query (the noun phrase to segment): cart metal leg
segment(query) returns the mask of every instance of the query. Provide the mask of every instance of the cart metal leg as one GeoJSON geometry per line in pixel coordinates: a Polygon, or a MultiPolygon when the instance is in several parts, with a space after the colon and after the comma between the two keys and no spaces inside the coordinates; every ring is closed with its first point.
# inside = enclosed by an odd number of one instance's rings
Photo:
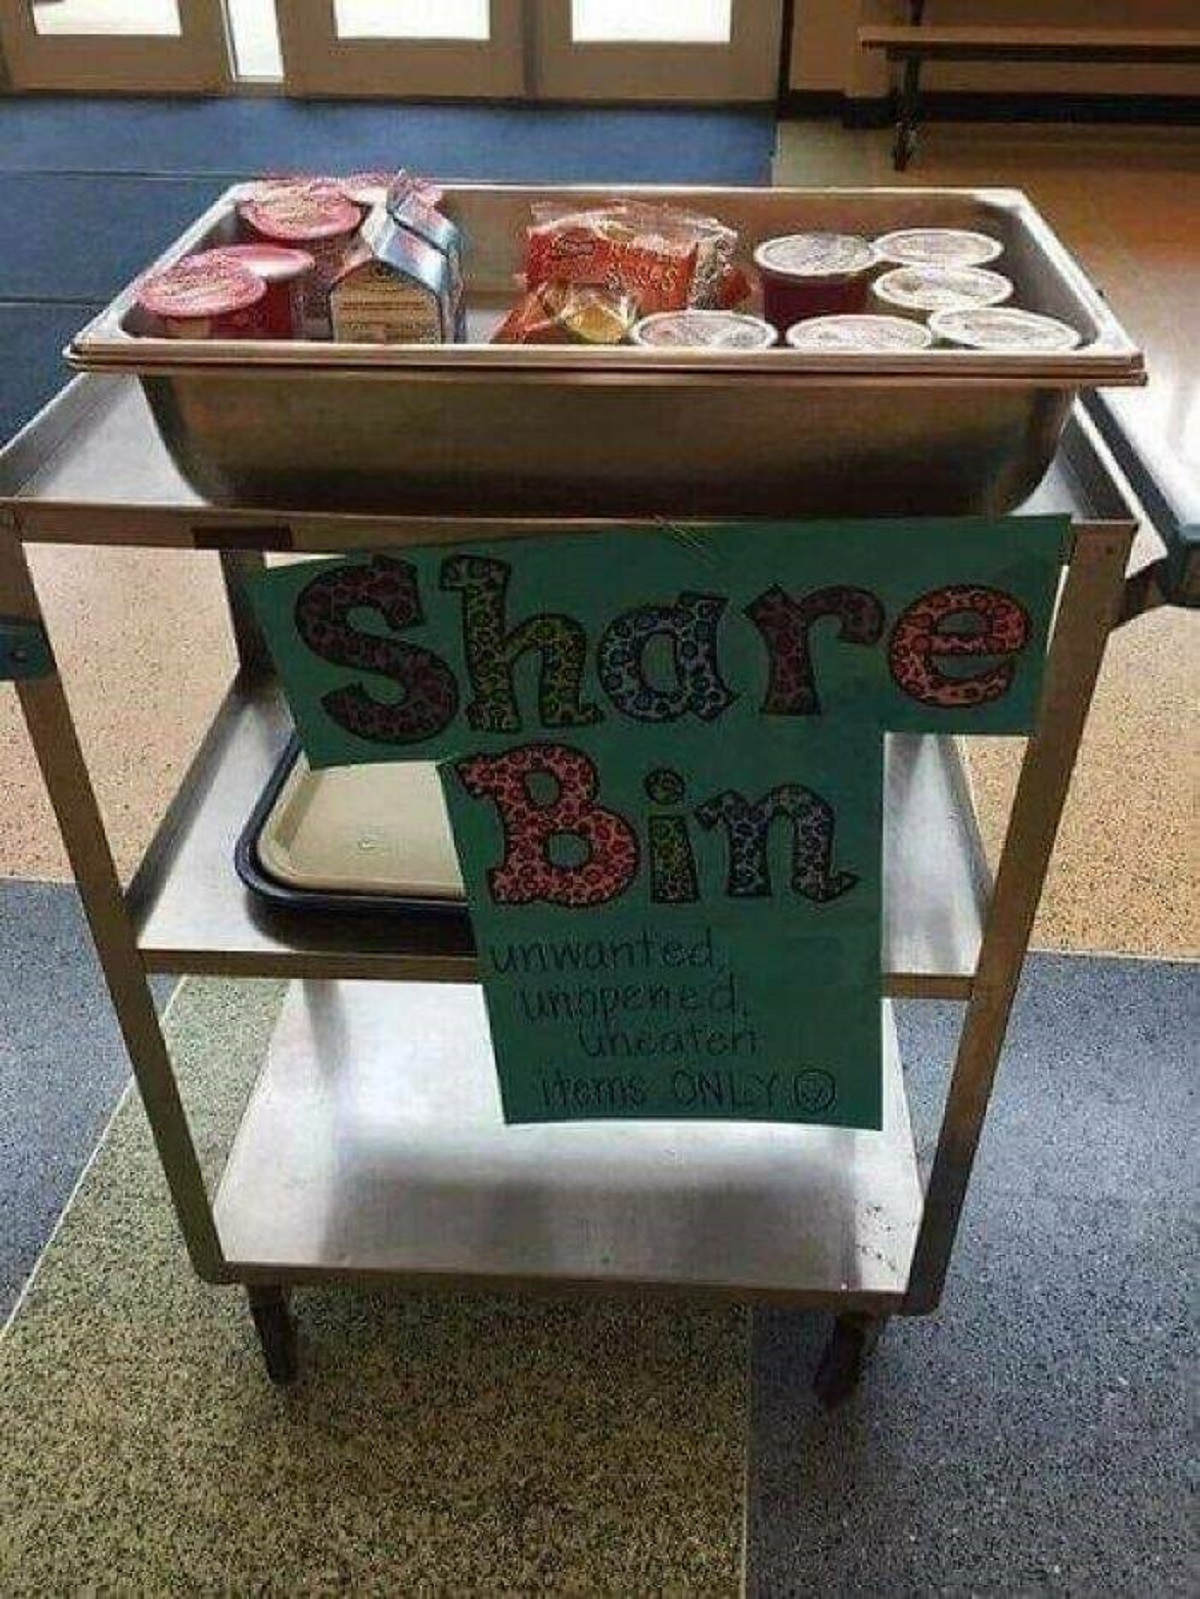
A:
{"type": "Polygon", "coordinates": [[[837,1408],[855,1392],[888,1319],[884,1316],[861,1313],[845,1313],[837,1316],[814,1375],[813,1388],[818,1399],[827,1410],[837,1408]]]}
{"type": "Polygon", "coordinates": [[[230,616],[238,660],[244,673],[251,679],[260,680],[269,676],[273,668],[264,637],[255,617],[246,591],[246,579],[266,569],[265,556],[260,551],[221,550],[219,557],[223,585],[230,616]]]}
{"type": "Polygon", "coordinates": [[[920,112],[920,85],[921,61],[916,57],[905,60],[901,88],[899,96],[893,153],[893,166],[895,171],[905,171],[909,166],[916,151],[918,136],[918,123],[920,112]]]}
{"type": "MultiPolygon", "coordinates": [[[[222,1256],[205,1184],[112,854],[60,675],[55,667],[46,675],[16,682],[19,700],[66,849],[194,1269],[203,1280],[219,1281],[222,1256]]],[[[45,624],[23,548],[14,538],[0,536],[0,612],[34,624],[45,632],[45,624]]]]}
{"type": "MultiPolygon", "coordinates": [[[[920,85],[922,61],[918,54],[906,59],[903,65],[902,83],[898,99],[893,158],[894,169],[900,172],[907,169],[916,151],[921,103],[920,98],[920,85]]],[[[918,26],[923,22],[924,0],[910,0],[910,25],[918,26]]]]}
{"type": "Polygon", "coordinates": [[[281,1285],[254,1285],[247,1287],[250,1310],[261,1345],[267,1374],[272,1382],[278,1385],[287,1385],[294,1381],[298,1372],[296,1326],[289,1307],[287,1291],[281,1285]]]}
{"type": "MultiPolygon", "coordinates": [[[[51,658],[49,672],[17,681],[16,687],[36,756],[53,805],[194,1269],[203,1280],[222,1282],[224,1261],[206,1188],[129,913],[60,675],[51,658]]],[[[248,1289],[250,1308],[272,1382],[292,1382],[297,1370],[295,1327],[283,1287],[254,1285],[248,1289]]],[[[261,674],[267,666],[265,646],[245,598],[243,577],[264,565],[258,552],[221,552],[221,567],[242,671],[261,674]]],[[[23,547],[14,539],[0,539],[0,613],[31,624],[45,637],[44,620],[23,547]]]]}
{"type": "Polygon", "coordinates": [[[1132,533],[1121,528],[1078,527],[1051,644],[1036,727],[1023,760],[927,1190],[904,1309],[909,1315],[931,1313],[939,1302],[1023,962],[1109,632],[1120,608],[1132,533]]]}

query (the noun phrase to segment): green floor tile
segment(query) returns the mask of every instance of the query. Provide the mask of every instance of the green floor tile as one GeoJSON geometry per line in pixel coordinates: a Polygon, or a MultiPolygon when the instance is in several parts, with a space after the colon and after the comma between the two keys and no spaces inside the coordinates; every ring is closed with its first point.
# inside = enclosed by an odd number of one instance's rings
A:
{"type": "MultiPolygon", "coordinates": [[[[305,1373],[293,1391],[274,1391],[265,1380],[241,1291],[204,1287],[189,1271],[139,1102],[127,1100],[0,1348],[0,1590],[6,1595],[76,1592],[369,1593],[546,1591],[736,1593],[741,1576],[747,1324],[743,1312],[664,1300],[422,1296],[312,1288],[297,1297],[305,1373]]],[[[281,995],[277,984],[186,983],[168,1021],[207,1165],[216,1166],[255,1070],[281,995]]]]}

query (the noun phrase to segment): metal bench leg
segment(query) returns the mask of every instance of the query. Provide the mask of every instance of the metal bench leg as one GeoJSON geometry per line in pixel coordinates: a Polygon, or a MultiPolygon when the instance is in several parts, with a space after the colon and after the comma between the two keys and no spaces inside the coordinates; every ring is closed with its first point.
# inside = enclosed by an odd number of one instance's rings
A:
{"type": "Polygon", "coordinates": [[[825,1409],[833,1409],[845,1402],[857,1388],[887,1320],[886,1316],[857,1313],[847,1313],[837,1317],[818,1365],[813,1382],[814,1392],[825,1409]]]}
{"type": "Polygon", "coordinates": [[[296,1329],[288,1304],[288,1292],[281,1286],[252,1285],[247,1290],[250,1309],[261,1345],[268,1376],[273,1383],[283,1385],[294,1381],[298,1371],[296,1329]]]}
{"type": "Polygon", "coordinates": [[[898,104],[893,159],[894,170],[906,171],[917,148],[917,131],[920,112],[920,85],[921,59],[914,57],[905,60],[902,84],[898,104]]]}

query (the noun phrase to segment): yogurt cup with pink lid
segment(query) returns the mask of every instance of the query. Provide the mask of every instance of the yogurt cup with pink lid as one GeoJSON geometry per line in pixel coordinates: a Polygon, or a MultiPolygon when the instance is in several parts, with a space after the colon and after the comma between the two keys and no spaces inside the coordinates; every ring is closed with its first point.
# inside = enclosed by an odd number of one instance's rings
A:
{"type": "Polygon", "coordinates": [[[381,171],[363,171],[337,179],[337,188],[344,196],[363,210],[368,211],[384,203],[389,186],[394,179],[395,173],[381,171]]]}
{"type": "Polygon", "coordinates": [[[753,350],[771,348],[777,341],[776,329],[768,322],[755,316],[731,311],[708,309],[687,309],[655,313],[637,322],[631,330],[631,343],[645,347],[674,348],[704,348],[734,350],[753,350]]]}
{"type": "Polygon", "coordinates": [[[220,253],[248,269],[265,284],[265,295],[258,308],[264,337],[282,339],[303,337],[305,286],[314,268],[313,257],[305,251],[262,243],[249,243],[221,247],[220,253]]]}
{"type": "Polygon", "coordinates": [[[895,268],[883,274],[871,286],[872,308],[883,314],[905,316],[925,321],[936,312],[965,310],[1000,304],[1013,294],[1013,285],[1009,279],[996,272],[976,267],[955,268],[916,265],[895,268]]]}
{"type": "Polygon", "coordinates": [[[257,193],[239,204],[238,213],[248,229],[267,242],[291,246],[319,243],[342,237],[357,230],[362,218],[362,208],[339,190],[326,183],[279,182],[263,184],[257,193]]]}
{"type": "Polygon", "coordinates": [[[943,344],[980,351],[1038,354],[1065,351],[1077,348],[1083,340],[1075,328],[1055,318],[1011,307],[997,306],[936,313],[930,320],[931,333],[943,344]]]}
{"type": "Polygon", "coordinates": [[[996,259],[1003,253],[1003,243],[992,236],[964,229],[934,228],[914,228],[895,231],[874,240],[874,248],[879,261],[889,266],[924,265],[952,268],[980,267],[996,259]]]}
{"type": "Polygon", "coordinates": [[[323,333],[328,327],[328,289],[337,276],[363,218],[363,210],[330,183],[279,180],[261,184],[255,194],[238,205],[238,215],[253,239],[278,246],[303,249],[313,258],[314,267],[305,289],[305,310],[310,332],[323,333]]]}
{"type": "Polygon", "coordinates": [[[793,349],[817,352],[835,352],[851,354],[877,354],[921,351],[931,347],[934,338],[927,325],[908,318],[873,314],[850,314],[815,317],[798,323],[787,329],[786,342],[793,349]]]}
{"type": "Polygon", "coordinates": [[[808,232],[767,239],[756,248],[753,258],[762,282],[764,316],[781,333],[803,319],[824,314],[851,313],[865,309],[871,274],[878,262],[873,249],[867,239],[854,235],[825,232],[808,232]]]}
{"type": "Polygon", "coordinates": [[[186,257],[143,280],[136,295],[140,310],[157,320],[167,337],[185,339],[240,339],[264,337],[261,307],[267,291],[265,282],[223,250],[213,250],[186,257]]]}

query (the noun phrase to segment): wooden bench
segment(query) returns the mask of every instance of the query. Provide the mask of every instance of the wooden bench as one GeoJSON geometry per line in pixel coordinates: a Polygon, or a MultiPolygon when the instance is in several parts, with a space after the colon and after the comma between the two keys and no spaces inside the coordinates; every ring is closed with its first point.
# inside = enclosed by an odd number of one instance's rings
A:
{"type": "Polygon", "coordinates": [[[925,0],[910,0],[910,23],[902,25],[870,25],[857,31],[861,48],[884,51],[887,60],[903,62],[904,72],[898,102],[893,162],[898,171],[907,167],[915,151],[920,110],[920,74],[923,61],[1040,61],[1177,64],[1200,64],[1200,28],[1186,29],[935,25],[924,23],[925,0]]]}

